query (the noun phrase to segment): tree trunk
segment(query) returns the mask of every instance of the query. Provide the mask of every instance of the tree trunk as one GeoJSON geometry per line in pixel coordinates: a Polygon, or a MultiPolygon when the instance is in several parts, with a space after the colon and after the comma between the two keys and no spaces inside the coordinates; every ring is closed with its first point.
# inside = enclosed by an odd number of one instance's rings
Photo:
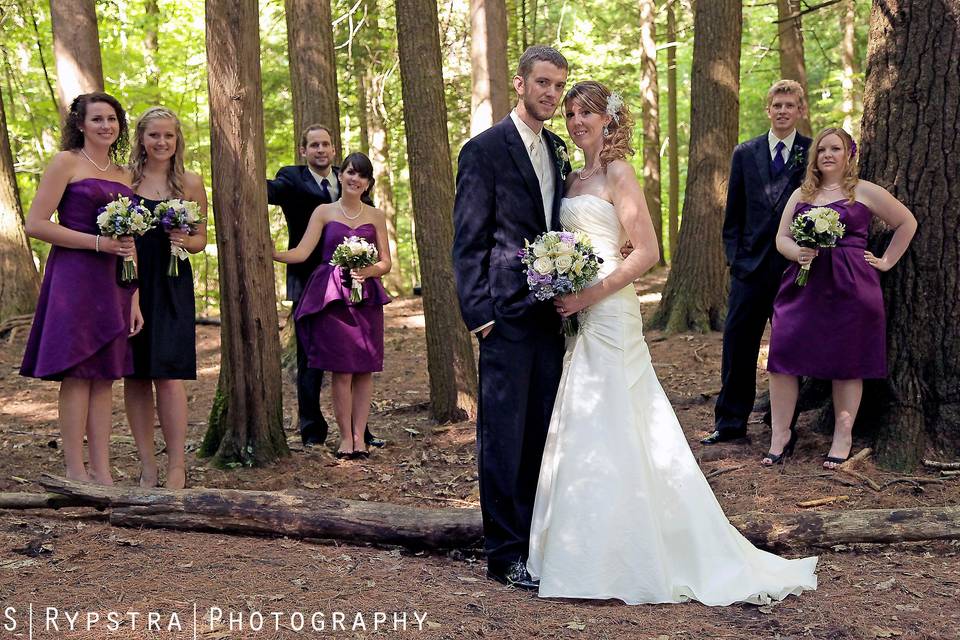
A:
{"type": "Polygon", "coordinates": [[[57,75],[57,88],[61,118],[65,117],[74,98],[80,94],[104,90],[104,84],[96,13],[94,0],[50,0],[52,33],[57,75]]]}
{"type": "Polygon", "coordinates": [[[476,414],[477,381],[471,341],[459,318],[450,250],[453,234],[451,213],[454,201],[454,181],[448,138],[436,0],[398,0],[396,4],[397,32],[412,201],[421,266],[432,416],[440,422],[460,420],[476,414]]]}
{"type": "Polygon", "coordinates": [[[14,168],[14,161],[9,141],[2,92],[0,92],[0,322],[10,317],[34,312],[39,290],[39,276],[24,229],[23,213],[14,168]]]}
{"type": "Polygon", "coordinates": [[[889,376],[881,398],[866,396],[862,406],[881,407],[876,453],[880,465],[906,470],[917,465],[928,448],[946,460],[960,457],[960,348],[960,295],[960,219],[955,212],[960,193],[960,65],[960,39],[958,35],[959,0],[875,0],[873,5],[864,97],[861,176],[887,189],[913,212],[920,224],[909,251],[882,280],[886,305],[889,376]]]}
{"type": "Polygon", "coordinates": [[[510,105],[507,58],[507,17],[505,0],[470,0],[471,28],[472,95],[471,136],[475,136],[506,116],[510,110],[510,105]]]}
{"type": "MultiPolygon", "coordinates": [[[[342,154],[336,60],[332,27],[331,0],[284,0],[288,42],[288,52],[293,100],[294,134],[298,148],[302,130],[307,126],[318,123],[330,128],[338,158],[342,154]]],[[[297,163],[301,158],[296,154],[297,163]]]]}
{"type": "MultiPolygon", "coordinates": [[[[800,83],[809,107],[810,95],[807,88],[807,78],[804,55],[800,0],[777,0],[778,12],[778,23],[780,47],[780,70],[781,78],[794,80],[800,83]]],[[[797,123],[797,130],[807,136],[811,136],[811,125],[808,111],[797,123]]]]}
{"type": "Polygon", "coordinates": [[[158,0],[145,0],[144,4],[145,18],[144,34],[143,38],[144,50],[145,73],[147,81],[152,88],[158,89],[160,81],[160,71],[157,57],[159,49],[158,32],[160,21],[160,14],[158,0]]]}
{"type": "Polygon", "coordinates": [[[739,108],[739,65],[742,21],[740,0],[717,0],[696,3],[694,13],[694,45],[691,84],[691,123],[689,162],[683,212],[683,225],[680,231],[677,251],[653,325],[665,328],[669,332],[692,330],[701,332],[720,329],[726,301],[727,281],[721,231],[730,159],[737,140],[739,108]]]}
{"type": "MultiPolygon", "coordinates": [[[[38,482],[46,489],[73,501],[59,500],[47,493],[31,499],[10,498],[12,509],[86,505],[111,508],[110,523],[118,526],[157,527],[184,530],[202,530],[253,535],[332,539],[352,543],[360,542],[399,545],[417,549],[434,549],[478,546],[484,534],[479,509],[430,508],[319,497],[305,492],[279,492],[214,489],[165,490],[93,485],[44,474],[38,482]]],[[[960,506],[919,508],[805,512],[781,514],[751,512],[730,517],[730,522],[755,546],[776,551],[861,542],[882,543],[960,538],[960,506]]],[[[0,494],[1,499],[11,494],[0,494]]]]}
{"type": "Polygon", "coordinates": [[[645,198],[653,223],[657,241],[661,265],[666,265],[663,243],[663,228],[661,198],[660,132],[659,117],[659,92],[656,61],[656,0],[640,0],[640,34],[641,56],[640,98],[642,114],[643,140],[643,184],[645,198]]]}
{"type": "Polygon", "coordinates": [[[856,110],[857,97],[854,82],[855,74],[859,71],[856,54],[856,46],[855,27],[856,21],[855,0],[844,0],[841,16],[841,53],[842,71],[841,82],[843,99],[841,108],[844,115],[843,128],[852,134],[855,139],[859,139],[859,121],[853,117],[856,110]]]}
{"type": "Polygon", "coordinates": [[[668,199],[669,215],[669,247],[671,264],[676,254],[679,231],[679,147],[678,124],[678,101],[676,47],[677,35],[675,9],[676,0],[668,0],[667,7],[667,40],[670,44],[667,49],[668,117],[668,152],[669,174],[668,199]]]}
{"type": "Polygon", "coordinates": [[[221,295],[221,344],[225,406],[215,462],[264,465],[288,453],[282,422],[280,351],[272,259],[272,245],[266,208],[265,163],[257,0],[206,0],[206,23],[210,112],[213,207],[216,225],[221,295]]]}

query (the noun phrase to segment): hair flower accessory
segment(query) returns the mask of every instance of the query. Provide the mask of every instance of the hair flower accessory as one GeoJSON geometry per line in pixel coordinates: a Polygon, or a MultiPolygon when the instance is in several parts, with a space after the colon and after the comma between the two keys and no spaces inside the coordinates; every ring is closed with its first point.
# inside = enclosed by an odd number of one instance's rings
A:
{"type": "Polygon", "coordinates": [[[858,147],[857,146],[856,142],[851,137],[851,141],[850,158],[852,158],[856,155],[858,147]]]}
{"type": "Polygon", "coordinates": [[[616,123],[619,124],[619,111],[624,105],[624,101],[621,95],[617,92],[613,92],[607,97],[606,113],[611,116],[616,123]]]}

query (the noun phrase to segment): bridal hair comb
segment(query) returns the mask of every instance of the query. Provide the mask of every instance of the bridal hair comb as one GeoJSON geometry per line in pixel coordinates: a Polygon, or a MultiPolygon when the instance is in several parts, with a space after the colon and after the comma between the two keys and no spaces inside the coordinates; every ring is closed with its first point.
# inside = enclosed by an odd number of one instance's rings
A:
{"type": "Polygon", "coordinates": [[[618,113],[624,105],[624,101],[621,95],[617,92],[613,92],[607,97],[606,113],[612,117],[615,122],[619,125],[620,122],[618,113]]]}

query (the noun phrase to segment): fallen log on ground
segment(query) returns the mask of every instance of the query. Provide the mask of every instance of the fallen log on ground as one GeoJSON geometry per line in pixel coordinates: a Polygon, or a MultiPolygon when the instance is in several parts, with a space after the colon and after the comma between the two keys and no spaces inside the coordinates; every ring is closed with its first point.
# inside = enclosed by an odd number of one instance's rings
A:
{"type": "MultiPolygon", "coordinates": [[[[38,483],[53,492],[85,501],[88,505],[111,508],[110,523],[119,526],[152,527],[256,535],[333,539],[351,543],[398,545],[416,549],[439,549],[477,547],[483,535],[479,509],[432,509],[393,504],[318,498],[309,493],[205,489],[178,491],[98,486],[44,474],[38,483]]],[[[960,506],[899,509],[852,510],[774,514],[751,512],[730,517],[731,523],[750,541],[761,548],[781,550],[854,543],[886,543],[960,538],[960,506]]]]}
{"type": "Polygon", "coordinates": [[[78,498],[52,493],[43,494],[23,492],[12,492],[8,493],[0,493],[0,509],[20,510],[29,509],[58,509],[64,507],[90,506],[90,502],[82,498],[78,498]]]}

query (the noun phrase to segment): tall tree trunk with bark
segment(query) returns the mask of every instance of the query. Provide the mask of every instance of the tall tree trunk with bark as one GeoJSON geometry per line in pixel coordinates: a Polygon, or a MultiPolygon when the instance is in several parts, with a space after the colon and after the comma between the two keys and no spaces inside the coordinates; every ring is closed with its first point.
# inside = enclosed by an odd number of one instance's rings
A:
{"type": "Polygon", "coordinates": [[[510,110],[510,104],[507,63],[507,13],[505,0],[470,0],[471,30],[472,94],[471,136],[476,135],[507,115],[510,110]]]}
{"type": "Polygon", "coordinates": [[[451,214],[454,202],[454,181],[448,138],[436,0],[396,0],[397,32],[408,156],[417,243],[421,262],[432,414],[439,421],[461,420],[475,415],[477,394],[476,372],[471,341],[459,318],[450,250],[453,234],[451,214]]]}
{"type": "Polygon", "coordinates": [[[653,324],[671,332],[691,330],[702,332],[721,328],[728,287],[721,233],[730,158],[737,141],[739,109],[739,67],[742,20],[740,0],[713,0],[694,4],[694,45],[691,84],[691,125],[689,162],[683,212],[683,224],[679,236],[677,253],[653,324]]]}
{"type": "Polygon", "coordinates": [[[855,139],[859,139],[860,122],[854,116],[857,105],[857,94],[854,84],[855,74],[859,71],[856,50],[855,26],[856,22],[855,0],[844,0],[841,15],[841,58],[842,74],[841,78],[842,94],[842,111],[844,115],[843,128],[853,135],[855,139]]]}
{"type": "MultiPolygon", "coordinates": [[[[302,129],[311,124],[318,123],[330,128],[338,157],[342,157],[339,103],[337,84],[337,70],[332,25],[331,0],[284,0],[288,42],[288,53],[293,99],[294,133],[298,148],[302,129]]],[[[297,163],[301,158],[296,153],[297,163]]]]}
{"type": "Polygon", "coordinates": [[[206,0],[206,40],[210,110],[213,207],[216,223],[221,295],[221,385],[204,446],[206,454],[216,450],[216,462],[262,465],[288,454],[282,422],[281,368],[271,240],[266,209],[265,162],[257,0],[206,0]]]}
{"type": "Polygon", "coordinates": [[[57,87],[61,117],[64,118],[73,99],[78,95],[94,91],[104,91],[104,84],[96,12],[94,0],[50,0],[52,33],[57,75],[57,87]]]}
{"type": "Polygon", "coordinates": [[[960,456],[960,321],[960,218],[955,211],[960,198],[960,75],[960,0],[873,0],[864,100],[861,177],[885,187],[914,213],[919,223],[918,231],[902,260],[882,278],[886,304],[889,377],[881,398],[865,396],[863,407],[881,406],[880,414],[873,420],[880,427],[875,451],[881,465],[905,470],[919,464],[926,450],[950,460],[960,456]]]}
{"type": "MultiPolygon", "coordinates": [[[[780,70],[781,78],[795,80],[802,86],[808,105],[811,99],[807,88],[807,77],[805,65],[801,16],[801,5],[800,0],[777,0],[778,12],[778,23],[780,47],[780,70]]],[[[808,111],[797,123],[797,128],[803,135],[811,136],[811,125],[808,111]]]]}
{"type": "Polygon", "coordinates": [[[0,92],[0,322],[12,316],[30,313],[34,310],[39,290],[39,277],[24,230],[23,214],[14,169],[14,162],[8,135],[2,92],[0,92]]]}
{"type": "Polygon", "coordinates": [[[678,125],[678,100],[676,46],[677,36],[675,6],[676,0],[668,0],[667,7],[667,40],[670,44],[667,49],[668,118],[668,152],[669,174],[668,195],[669,245],[671,264],[676,254],[679,231],[679,148],[678,125]]]}
{"type": "Polygon", "coordinates": [[[645,198],[653,223],[660,255],[660,265],[666,265],[663,246],[663,229],[661,195],[660,135],[659,112],[659,91],[656,61],[656,0],[640,0],[640,28],[641,62],[640,94],[643,134],[643,183],[645,198]]]}
{"type": "Polygon", "coordinates": [[[159,50],[158,33],[159,29],[160,15],[158,0],[145,0],[144,5],[145,16],[144,35],[143,39],[146,77],[150,86],[155,89],[159,88],[160,76],[160,71],[157,57],[159,50]]]}

